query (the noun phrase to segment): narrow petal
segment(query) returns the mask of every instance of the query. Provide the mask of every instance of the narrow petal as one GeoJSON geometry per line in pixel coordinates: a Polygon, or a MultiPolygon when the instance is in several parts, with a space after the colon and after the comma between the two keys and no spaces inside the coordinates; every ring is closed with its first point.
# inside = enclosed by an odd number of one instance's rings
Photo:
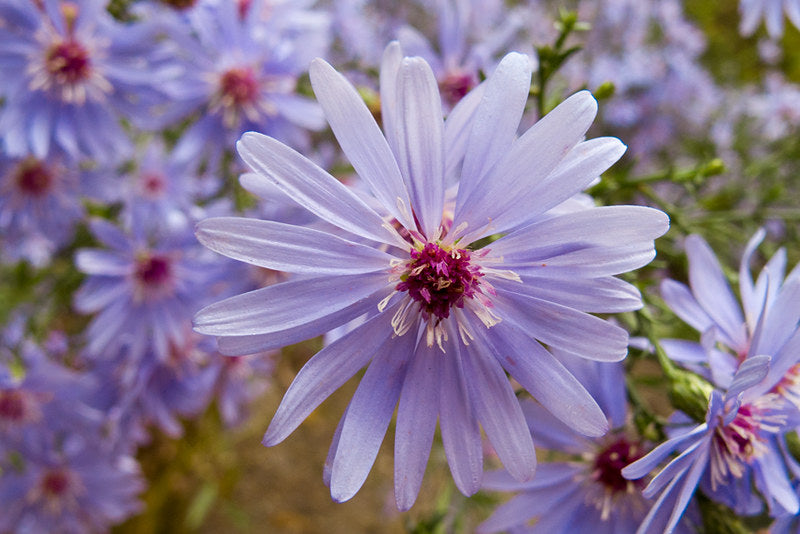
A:
{"type": "Polygon", "coordinates": [[[699,304],[687,286],[674,280],[666,279],[661,282],[660,288],[661,296],[673,312],[685,322],[700,332],[705,332],[714,325],[714,321],[699,304]]]}
{"type": "Polygon", "coordinates": [[[398,144],[396,134],[398,126],[398,107],[399,98],[397,92],[397,80],[403,58],[403,52],[399,41],[392,41],[387,46],[382,56],[379,82],[381,105],[381,118],[386,139],[393,152],[398,154],[398,144]]]}
{"type": "Polygon", "coordinates": [[[322,219],[353,234],[377,241],[391,244],[395,243],[395,236],[384,227],[382,218],[344,185],[306,158],[275,139],[253,132],[246,132],[237,143],[237,149],[241,157],[257,174],[243,178],[243,183],[256,177],[270,181],[298,203],[322,219]]]}
{"type": "Polygon", "coordinates": [[[329,233],[300,226],[271,221],[234,217],[207,218],[196,225],[195,232],[199,241],[208,248],[231,258],[269,269],[294,273],[321,275],[341,275],[365,273],[388,268],[391,256],[377,249],[349,241],[329,233]]]}
{"type": "Polygon", "coordinates": [[[708,462],[709,452],[708,447],[703,447],[698,451],[698,456],[686,475],[684,483],[678,496],[677,502],[674,506],[668,522],[665,528],[665,532],[672,532],[682,517],[691,498],[696,490],[700,479],[706,470],[708,462]]]}
{"type": "Polygon", "coordinates": [[[621,244],[632,245],[636,243],[650,244],[669,229],[669,220],[665,213],[655,209],[641,206],[610,206],[589,209],[554,217],[511,233],[493,243],[491,249],[494,255],[502,256],[506,265],[542,261],[555,256],[591,247],[615,247],[621,244]]]}
{"type": "Polygon", "coordinates": [[[532,438],[518,401],[504,371],[490,350],[477,338],[462,350],[465,373],[469,376],[468,386],[475,411],[483,429],[507,471],[517,480],[529,480],[533,477],[536,467],[536,457],[532,438]]]}
{"type": "Polygon", "coordinates": [[[771,357],[767,355],[757,355],[746,358],[740,365],[734,376],[733,380],[728,389],[725,395],[725,400],[734,399],[741,393],[763,380],[767,375],[769,368],[771,357]]]}
{"type": "Polygon", "coordinates": [[[734,296],[718,261],[710,247],[700,236],[690,235],[686,240],[686,251],[689,262],[689,279],[692,292],[700,305],[721,329],[730,343],[731,348],[739,352],[747,349],[747,341],[744,321],[739,304],[734,296]]]}
{"type": "Polygon", "coordinates": [[[659,342],[669,358],[675,361],[686,363],[708,363],[709,355],[700,343],[679,339],[662,339],[659,342]]]}
{"type": "Polygon", "coordinates": [[[513,266],[513,270],[521,277],[547,277],[559,279],[590,278],[596,278],[615,275],[637,269],[649,263],[657,255],[652,241],[612,247],[590,247],[560,254],[537,262],[521,263],[513,266]]]}
{"type": "Polygon", "coordinates": [[[438,413],[442,358],[438,347],[428,347],[423,343],[418,347],[409,367],[400,398],[398,409],[395,434],[394,490],[396,503],[399,510],[404,511],[410,509],[417,497],[428,460],[436,426],[438,413]]]}
{"type": "Polygon", "coordinates": [[[436,80],[430,67],[422,58],[405,58],[398,73],[399,113],[396,124],[398,149],[397,158],[402,174],[406,179],[414,212],[420,222],[422,232],[429,238],[433,238],[441,223],[444,200],[444,157],[443,124],[441,101],[436,80]]]}
{"type": "Polygon", "coordinates": [[[516,204],[522,191],[545,179],[570,150],[582,139],[596,115],[597,103],[588,91],[582,91],[570,97],[526,131],[514,144],[503,159],[481,183],[481,187],[473,188],[472,194],[456,206],[454,222],[456,226],[466,222],[471,230],[486,227],[491,221],[494,232],[503,230],[492,222],[516,204]]]}
{"type": "Polygon", "coordinates": [[[383,347],[387,348],[393,331],[390,325],[394,309],[390,308],[334,342],[320,351],[308,361],[298,373],[283,398],[280,405],[265,434],[262,443],[267,446],[272,446],[284,440],[317,406],[371,360],[383,347]]]}
{"type": "Polygon", "coordinates": [[[318,58],[311,63],[309,71],[313,89],[325,113],[327,119],[342,149],[358,175],[367,182],[375,195],[389,212],[407,228],[415,228],[410,213],[398,209],[398,201],[410,210],[409,197],[394,156],[387,142],[374,119],[354,87],[340,74],[324,61],[318,58]]]}
{"type": "Polygon", "coordinates": [[[627,355],[628,334],[625,330],[610,322],[580,311],[551,302],[523,295],[511,293],[498,288],[495,300],[497,308],[503,312],[502,317],[526,332],[537,340],[565,351],[591,360],[606,361],[619,361],[627,355]]]}
{"type": "Polygon", "coordinates": [[[417,339],[411,335],[405,335],[390,340],[377,351],[375,357],[363,377],[347,409],[332,468],[330,484],[331,495],[335,502],[344,502],[353,497],[363,484],[374,462],[400,395],[408,361],[412,354],[417,339]]]}
{"type": "Polygon", "coordinates": [[[469,136],[476,112],[484,94],[486,83],[483,82],[465,95],[451,111],[446,118],[444,128],[445,158],[445,177],[450,179],[456,176],[457,170],[466,153],[469,136]]]}
{"type": "Polygon", "coordinates": [[[489,169],[496,164],[507,151],[515,139],[519,125],[529,94],[531,79],[531,63],[527,56],[517,53],[512,53],[505,56],[486,82],[481,101],[476,111],[468,139],[458,192],[459,199],[467,198],[489,169]]]}
{"type": "Polygon", "coordinates": [[[740,293],[744,310],[748,324],[753,325],[757,319],[754,315],[762,309],[759,296],[755,292],[753,281],[750,270],[750,262],[755,251],[766,236],[766,232],[764,228],[760,228],[749,240],[742,255],[739,271],[739,275],[740,293]]]}
{"type": "Polygon", "coordinates": [[[642,307],[641,294],[635,286],[617,278],[609,277],[586,279],[571,278],[556,279],[550,278],[525,276],[522,280],[522,284],[504,280],[492,280],[492,284],[496,287],[503,287],[509,291],[526,295],[554,302],[582,311],[592,313],[616,313],[635,310],[642,307]]]}
{"type": "Polygon", "coordinates": [[[480,431],[469,396],[460,351],[458,338],[456,332],[448,332],[449,340],[446,344],[446,357],[442,358],[442,378],[439,402],[440,424],[442,439],[446,455],[455,484],[464,495],[472,495],[480,488],[483,464],[480,431]]]}
{"type": "Polygon", "coordinates": [[[227,336],[237,336],[272,333],[303,325],[324,317],[368,297],[388,284],[386,275],[382,273],[292,280],[232,297],[210,305],[198,312],[194,319],[195,331],[208,335],[227,336]]]}
{"type": "Polygon", "coordinates": [[[704,423],[697,426],[686,433],[668,440],[655,448],[642,458],[630,464],[621,470],[622,474],[626,479],[638,479],[643,477],[653,470],[665,459],[684,444],[693,441],[703,439],[703,434],[708,434],[708,425],[704,423]]]}
{"type": "Polygon", "coordinates": [[[125,259],[120,255],[111,251],[99,249],[80,249],[76,252],[75,259],[75,265],[78,270],[86,274],[92,275],[109,276],[123,276],[132,272],[133,268],[129,259],[125,259]]]}
{"type": "Polygon", "coordinates": [[[594,437],[603,436],[608,430],[608,421],[597,403],[580,383],[557,359],[523,331],[510,325],[503,321],[490,329],[486,338],[498,360],[510,375],[514,378],[540,403],[549,411],[568,426],[581,434],[594,437]]]}

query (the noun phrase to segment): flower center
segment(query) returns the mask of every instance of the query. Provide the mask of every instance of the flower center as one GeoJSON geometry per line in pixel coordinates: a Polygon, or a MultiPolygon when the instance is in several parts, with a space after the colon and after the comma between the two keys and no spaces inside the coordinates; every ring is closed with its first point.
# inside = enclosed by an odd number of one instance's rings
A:
{"type": "Polygon", "coordinates": [[[54,470],[45,474],[40,483],[42,492],[46,497],[55,498],[65,495],[70,487],[70,478],[67,473],[61,470],[54,470]]]}
{"type": "Polygon", "coordinates": [[[444,249],[434,243],[428,243],[421,249],[411,249],[411,259],[407,262],[405,271],[396,287],[396,291],[406,291],[414,301],[419,303],[427,319],[431,319],[433,315],[439,320],[449,318],[451,307],[464,308],[465,298],[471,298],[479,291],[480,279],[483,275],[478,267],[470,264],[470,251],[463,249],[444,249]]]}
{"type": "Polygon", "coordinates": [[[39,197],[46,195],[51,189],[53,182],[53,176],[49,170],[39,161],[32,158],[28,158],[17,166],[16,177],[16,184],[20,191],[28,195],[39,197]]]}
{"type": "Polygon", "coordinates": [[[444,99],[451,107],[458,103],[475,85],[475,79],[471,74],[457,71],[448,73],[443,80],[439,82],[440,93],[444,99]]]}
{"type": "Polygon", "coordinates": [[[253,71],[250,67],[231,68],[223,74],[220,79],[220,90],[223,106],[228,107],[243,107],[257,101],[259,92],[259,84],[253,71]]]}
{"type": "Polygon", "coordinates": [[[194,6],[197,2],[197,0],[161,0],[164,4],[168,5],[177,10],[182,10],[190,8],[194,6]]]}
{"type": "Polygon", "coordinates": [[[785,416],[771,411],[781,406],[782,398],[775,394],[767,394],[748,404],[741,405],[734,419],[727,425],[718,425],[715,429],[711,451],[711,483],[714,491],[718,485],[727,483],[726,478],[730,475],[737,478],[742,478],[748,464],[754,459],[763,455],[767,450],[767,434],[778,432],[786,422],[785,416]]]}
{"type": "Polygon", "coordinates": [[[592,478],[612,493],[626,492],[632,483],[643,485],[643,481],[631,481],[624,478],[621,473],[622,468],[644,456],[638,443],[632,443],[623,436],[615,441],[598,453],[594,460],[594,468],[592,472],[592,478]]]}
{"type": "Polygon", "coordinates": [[[143,285],[153,287],[160,287],[166,284],[171,278],[171,263],[167,257],[159,255],[146,256],[138,262],[136,268],[136,277],[143,285]]]}
{"type": "Polygon", "coordinates": [[[25,404],[22,395],[16,391],[0,391],[0,420],[4,420],[8,421],[17,422],[21,421],[24,417],[25,413],[25,404]]]}
{"type": "Polygon", "coordinates": [[[166,186],[164,176],[156,172],[146,172],[141,175],[140,183],[142,194],[146,197],[153,199],[157,198],[163,195],[166,189],[166,186]]]}
{"type": "Polygon", "coordinates": [[[45,62],[45,66],[52,79],[59,85],[74,85],[87,79],[90,74],[90,65],[89,54],[83,45],[71,38],[69,40],[56,43],[52,45],[46,54],[45,62]]]}

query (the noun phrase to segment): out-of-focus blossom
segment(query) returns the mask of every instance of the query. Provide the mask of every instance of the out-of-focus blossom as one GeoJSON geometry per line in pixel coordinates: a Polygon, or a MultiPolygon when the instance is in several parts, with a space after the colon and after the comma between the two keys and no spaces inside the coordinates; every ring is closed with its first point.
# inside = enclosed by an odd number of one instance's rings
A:
{"type": "Polygon", "coordinates": [[[795,27],[800,28],[800,1],[796,0],[740,0],[739,6],[741,15],[740,32],[746,36],[752,35],[764,19],[768,34],[773,38],[780,38],[784,31],[784,12],[795,27]]]}
{"type": "Polygon", "coordinates": [[[539,341],[589,359],[618,360],[626,356],[627,332],[586,312],[628,311],[641,305],[637,291],[612,275],[642,266],[653,258],[653,239],[666,231],[669,220],[658,210],[629,206],[594,208],[540,220],[545,212],[582,190],[621,155],[625,147],[615,138],[582,139],[596,113],[596,101],[586,92],[574,95],[518,139],[516,133],[529,92],[531,62],[525,55],[508,54],[479,92],[465,97],[444,123],[438,84],[430,67],[422,58],[403,58],[395,44],[386,51],[381,74],[383,134],[354,87],[322,59],[311,63],[311,82],[336,137],[360,178],[371,187],[371,205],[304,157],[274,139],[249,132],[238,144],[240,155],[255,172],[251,178],[271,182],[336,230],[330,231],[250,219],[220,218],[200,222],[197,237],[215,251],[262,267],[296,273],[297,278],[205,307],[194,319],[197,332],[218,336],[222,352],[240,354],[289,344],[326,332],[366,313],[366,321],[327,346],[308,362],[289,388],[263,440],[271,446],[286,438],[323,400],[361,368],[369,366],[334,437],[325,474],[335,501],[349,500],[361,487],[374,461],[393,412],[399,401],[395,449],[395,497],[399,509],[408,509],[417,497],[438,418],[446,453],[457,487],[468,496],[479,488],[482,470],[480,423],[510,474],[520,481],[532,477],[535,466],[534,446],[504,368],[555,414],[586,435],[601,436],[607,429],[606,419],[588,392],[539,341]],[[446,204],[447,169],[459,167],[460,178],[452,207],[446,204]],[[488,247],[472,249],[469,245],[495,233],[509,233],[488,247]]]}
{"type": "Polygon", "coordinates": [[[0,154],[0,261],[11,262],[23,259],[40,268],[49,263],[54,252],[71,240],[77,223],[83,215],[83,210],[79,197],[80,186],[78,172],[63,164],[62,159],[54,156],[42,160],[33,156],[19,158],[6,158],[4,154],[0,154]]]}
{"type": "Polygon", "coordinates": [[[168,361],[170,345],[182,346],[186,341],[186,325],[195,311],[211,298],[209,294],[210,281],[218,274],[218,262],[196,243],[187,224],[177,228],[162,228],[160,232],[149,232],[139,225],[126,232],[106,220],[94,219],[89,223],[92,233],[105,249],[79,249],[75,259],[77,268],[88,276],[74,297],[74,306],[80,313],[95,314],[86,331],[89,355],[112,358],[126,346],[136,360],[145,350],[152,350],[161,361],[168,361]]]}
{"type": "Polygon", "coordinates": [[[329,17],[323,12],[306,9],[307,3],[271,2],[254,0],[250,2],[203,2],[186,14],[185,24],[169,26],[167,37],[185,66],[185,75],[168,87],[175,100],[170,103],[169,112],[175,119],[197,113],[196,119],[183,133],[172,155],[179,160],[198,165],[206,159],[215,170],[220,157],[247,130],[259,130],[297,146],[306,146],[308,129],[319,130],[325,125],[319,106],[297,92],[297,82],[314,56],[325,55],[330,40],[329,17]]]}
{"type": "Polygon", "coordinates": [[[176,71],[149,59],[157,43],[148,27],[142,24],[125,25],[115,22],[105,10],[105,2],[98,0],[30,2],[26,0],[8,0],[0,9],[0,67],[3,71],[0,92],[7,102],[0,112],[0,138],[10,156],[23,157],[30,154],[42,159],[54,153],[64,153],[73,161],[89,158],[102,162],[117,162],[130,153],[131,146],[127,134],[120,123],[122,117],[141,127],[157,126],[151,107],[164,101],[165,97],[160,88],[176,71]]]}

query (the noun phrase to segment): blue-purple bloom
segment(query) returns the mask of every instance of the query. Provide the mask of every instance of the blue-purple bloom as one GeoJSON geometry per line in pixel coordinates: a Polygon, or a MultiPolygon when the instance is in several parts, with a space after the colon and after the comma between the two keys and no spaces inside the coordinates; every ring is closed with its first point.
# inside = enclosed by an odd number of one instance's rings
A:
{"type": "Polygon", "coordinates": [[[541,464],[533,481],[516,482],[503,471],[488,473],[483,485],[484,489],[515,491],[519,494],[499,507],[491,517],[479,526],[478,532],[547,533],[553,534],[579,532],[611,533],[633,533],[647,513],[648,504],[641,492],[644,484],[623,479],[621,469],[644,455],[643,445],[626,430],[627,416],[624,366],[620,363],[610,363],[581,360],[562,355],[568,368],[585,384],[609,419],[612,431],[603,438],[586,438],[552,416],[541,405],[529,400],[522,404],[529,425],[534,432],[534,442],[536,447],[570,455],[570,461],[554,461],[541,464]]]}
{"type": "Polygon", "coordinates": [[[582,190],[623,154],[624,146],[615,138],[582,140],[598,109],[589,92],[576,93],[517,139],[517,129],[529,94],[530,58],[513,52],[504,58],[488,81],[460,101],[444,123],[438,84],[429,65],[420,58],[402,58],[397,45],[387,48],[381,74],[383,133],[352,84],[321,59],[311,64],[311,84],[339,143],[361,179],[368,184],[372,195],[365,200],[301,155],[270,137],[247,132],[238,143],[239,154],[255,172],[247,179],[271,182],[335,229],[331,231],[253,219],[221,218],[204,220],[196,227],[199,240],[219,253],[266,268],[296,273],[294,279],[215,303],[195,315],[196,331],[217,336],[222,353],[244,354],[290,344],[324,333],[363,315],[363,322],[316,354],[295,377],[262,441],[269,446],[281,442],[327,397],[363,367],[368,367],[335,434],[325,475],[335,501],[349,500],[360,488],[373,464],[396,405],[395,496],[398,509],[410,509],[419,491],[438,419],[446,455],[457,487],[467,496],[479,490],[483,464],[480,425],[514,479],[530,480],[536,465],[533,442],[506,370],[554,414],[585,435],[600,436],[609,428],[604,414],[581,384],[542,343],[588,359],[618,361],[627,354],[627,332],[586,312],[616,312],[641,307],[639,291],[613,276],[648,263],[654,255],[653,240],[669,228],[663,212],[639,206],[590,208],[550,218],[544,213],[582,190]],[[483,248],[484,237],[503,235],[483,248]]]}
{"type": "Polygon", "coordinates": [[[183,346],[189,333],[188,323],[193,314],[206,302],[209,284],[217,275],[219,262],[195,243],[187,225],[176,228],[162,227],[159,232],[150,232],[141,226],[135,226],[128,233],[104,219],[92,219],[89,224],[92,232],[105,249],[78,249],[75,260],[78,270],[89,275],[74,296],[74,306],[80,313],[95,314],[86,330],[89,354],[96,357],[114,358],[120,350],[127,348],[135,361],[150,349],[162,363],[168,360],[171,345],[183,346]]]}
{"type": "MultiPolygon", "coordinates": [[[[742,306],[738,304],[711,249],[701,237],[694,235],[687,237],[686,246],[689,262],[689,286],[667,279],[661,285],[663,298],[676,314],[701,333],[701,342],[667,339],[660,341],[668,356],[711,381],[716,388],[711,394],[705,422],[692,428],[675,431],[670,439],[644,458],[625,469],[623,473],[628,478],[641,478],[677,449],[682,452],[656,476],[645,491],[649,497],[662,492],[639,532],[644,532],[655,523],[671,525],[679,519],[699,483],[704,494],[741,515],[752,515],[762,512],[762,500],[752,491],[753,486],[767,502],[772,517],[798,513],[798,498],[791,485],[787,469],[792,462],[781,447],[781,434],[798,426],[798,407],[800,320],[800,270],[796,269],[785,278],[786,254],[782,249],[772,257],[754,282],[749,267],[752,255],[766,233],[762,229],[750,239],[743,255],[739,275],[742,306]]],[[[675,420],[685,422],[686,416],[677,413],[675,420]]]]}
{"type": "Polygon", "coordinates": [[[156,42],[143,24],[126,26],[114,21],[105,9],[105,2],[98,0],[32,2],[27,0],[9,0],[0,7],[0,67],[4,74],[0,86],[0,94],[7,101],[0,113],[0,136],[9,155],[21,157],[31,154],[43,159],[53,152],[65,154],[73,161],[88,157],[102,162],[118,162],[132,147],[120,121],[123,116],[137,125],[152,127],[155,116],[148,112],[165,98],[159,87],[175,73],[151,60],[156,42]]]}
{"type": "Polygon", "coordinates": [[[63,163],[62,159],[54,156],[43,160],[32,156],[21,158],[6,158],[4,154],[0,154],[0,262],[11,262],[23,259],[38,267],[46,265],[55,251],[69,242],[72,238],[76,224],[84,214],[79,198],[79,176],[76,171],[63,163]]]}

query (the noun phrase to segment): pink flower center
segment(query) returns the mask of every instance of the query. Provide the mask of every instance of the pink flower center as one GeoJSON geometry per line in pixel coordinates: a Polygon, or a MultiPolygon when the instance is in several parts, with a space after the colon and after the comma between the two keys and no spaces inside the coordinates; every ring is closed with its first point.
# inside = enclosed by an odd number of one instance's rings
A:
{"type": "Polygon", "coordinates": [[[39,161],[33,158],[28,158],[17,166],[16,175],[16,183],[19,190],[27,195],[39,197],[43,196],[50,192],[54,181],[51,172],[39,161]]]}
{"type": "Polygon", "coordinates": [[[622,469],[629,464],[641,458],[643,454],[638,443],[632,443],[623,436],[610,444],[595,457],[592,477],[597,483],[601,484],[609,491],[613,493],[625,492],[631,484],[643,484],[643,481],[631,481],[624,478],[621,473],[622,469]]]}
{"type": "Polygon", "coordinates": [[[154,289],[162,288],[170,282],[172,273],[172,268],[170,260],[166,256],[158,255],[150,255],[142,258],[137,263],[135,275],[137,280],[144,286],[154,289]]]}
{"type": "Polygon", "coordinates": [[[456,71],[448,73],[443,80],[439,82],[440,93],[445,101],[452,107],[460,101],[475,85],[475,77],[468,73],[456,71]]]}
{"type": "Polygon", "coordinates": [[[40,483],[42,492],[46,497],[56,498],[64,495],[70,489],[70,478],[67,473],[61,470],[53,470],[45,474],[40,483]]]}
{"type": "Polygon", "coordinates": [[[414,301],[419,302],[427,317],[434,316],[440,319],[449,317],[451,307],[463,308],[466,298],[471,298],[479,291],[480,279],[483,275],[478,267],[470,264],[470,251],[463,249],[444,250],[434,243],[429,242],[420,250],[412,249],[411,258],[406,265],[405,273],[401,275],[401,280],[396,287],[396,291],[406,291],[414,301]]]}
{"type": "Polygon", "coordinates": [[[154,172],[144,172],[141,177],[141,189],[144,196],[151,198],[157,198],[164,194],[166,187],[164,176],[162,174],[154,172]]]}
{"type": "Polygon", "coordinates": [[[78,42],[71,38],[69,40],[60,42],[51,46],[46,55],[45,61],[45,65],[53,80],[62,85],[73,85],[87,79],[90,74],[90,62],[87,50],[78,42]]]}
{"type": "Polygon", "coordinates": [[[25,417],[25,404],[22,395],[17,391],[0,391],[0,420],[4,420],[14,422],[19,422],[25,417]]]}
{"type": "Polygon", "coordinates": [[[242,107],[256,102],[259,94],[259,84],[252,69],[248,67],[240,67],[228,70],[221,76],[220,83],[220,91],[222,98],[222,102],[225,107],[242,107]]]}

